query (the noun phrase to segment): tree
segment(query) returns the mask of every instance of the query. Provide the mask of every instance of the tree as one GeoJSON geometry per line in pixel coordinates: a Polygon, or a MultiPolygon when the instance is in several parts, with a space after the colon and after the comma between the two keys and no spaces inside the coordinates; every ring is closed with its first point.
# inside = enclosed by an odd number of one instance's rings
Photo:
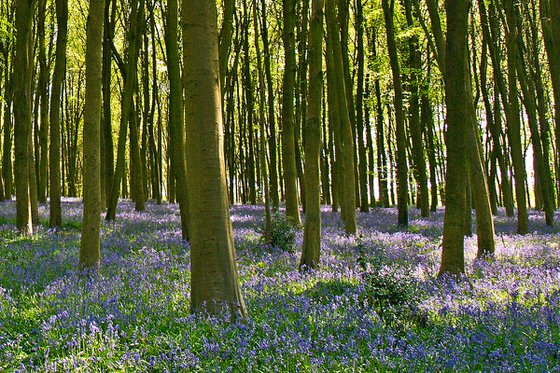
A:
{"type": "Polygon", "coordinates": [[[133,106],[133,96],[137,79],[137,64],[139,53],[140,28],[142,27],[144,18],[144,0],[131,0],[130,24],[127,37],[128,43],[126,54],[126,65],[122,67],[124,84],[122,95],[121,110],[121,114],[117,152],[117,157],[111,193],[107,208],[106,220],[114,220],[116,216],[116,211],[118,199],[120,192],[121,182],[125,176],[126,147],[127,131],[133,106]]]}
{"type": "Polygon", "coordinates": [[[233,240],[233,232],[229,213],[224,158],[222,117],[218,54],[217,15],[215,2],[202,0],[183,1],[183,29],[185,98],[187,181],[189,207],[191,250],[191,306],[194,311],[205,311],[215,314],[219,312],[225,302],[234,316],[246,317],[247,313],[239,287],[233,240]]]}
{"type": "Polygon", "coordinates": [[[56,0],[56,10],[58,30],[56,45],[56,53],[54,70],[52,82],[52,88],[50,106],[50,134],[49,163],[50,171],[49,175],[50,179],[50,213],[49,224],[50,228],[62,226],[61,202],[61,153],[60,149],[61,143],[61,124],[60,115],[62,82],[64,77],[66,66],[67,22],[68,24],[68,0],[56,0]]]}
{"type": "Polygon", "coordinates": [[[394,0],[382,0],[387,38],[387,42],[393,79],[396,128],[397,148],[397,190],[398,222],[399,226],[407,227],[408,223],[408,168],[406,154],[405,119],[403,109],[403,92],[401,78],[401,74],[395,38],[395,33],[393,20],[394,14],[394,0]]]}
{"type": "Polygon", "coordinates": [[[283,0],[283,12],[284,26],[282,35],[284,44],[285,58],[282,99],[282,162],[284,173],[286,208],[286,216],[290,218],[293,224],[297,225],[301,224],[299,210],[297,179],[296,156],[295,146],[296,147],[294,128],[295,127],[294,110],[294,93],[296,66],[295,41],[295,36],[294,32],[295,24],[295,0],[283,0]]]}
{"type": "Polygon", "coordinates": [[[87,28],[86,63],[86,85],[84,115],[84,143],[83,154],[84,166],[83,170],[84,205],[82,230],[79,263],[80,268],[98,269],[100,262],[101,189],[100,178],[100,136],[102,100],[101,96],[102,78],[102,41],[104,21],[104,12],[105,0],[90,0],[87,28]]]}
{"type": "Polygon", "coordinates": [[[31,210],[29,171],[29,162],[28,145],[31,138],[31,49],[30,41],[32,34],[32,17],[35,0],[17,0],[15,21],[16,31],[16,50],[14,60],[14,120],[15,164],[16,210],[16,226],[23,234],[33,234],[33,227],[31,210]]]}
{"type": "Polygon", "coordinates": [[[170,87],[170,95],[169,116],[168,120],[169,128],[169,132],[175,134],[170,139],[170,148],[169,152],[170,156],[171,166],[176,183],[181,187],[177,188],[177,199],[180,208],[182,235],[183,239],[188,240],[188,205],[186,185],[186,171],[184,141],[184,105],[182,88],[180,64],[177,35],[178,33],[178,9],[177,0],[168,0],[168,5],[166,16],[165,40],[167,55],[167,64],[170,87]]]}
{"type": "Polygon", "coordinates": [[[305,125],[305,172],[306,194],[304,236],[300,269],[307,268],[315,268],[319,265],[321,238],[320,181],[320,169],[321,133],[321,106],[323,81],[322,76],[322,60],[323,16],[324,0],[312,0],[312,15],[310,28],[309,49],[309,84],[307,114],[305,125]]]}
{"type": "Polygon", "coordinates": [[[350,234],[355,234],[357,230],[356,223],[356,193],[355,189],[354,144],[347,100],[346,89],[343,66],[340,32],[340,26],[336,16],[336,8],[334,0],[327,0],[325,7],[325,16],[327,27],[327,78],[330,84],[328,92],[329,98],[329,108],[332,113],[336,151],[336,160],[338,176],[337,186],[341,207],[341,213],[345,226],[345,233],[350,234]]]}
{"type": "Polygon", "coordinates": [[[446,0],[447,34],[445,52],[446,60],[455,62],[446,66],[445,73],[445,91],[447,114],[447,125],[446,140],[447,150],[446,195],[446,210],[444,218],[442,259],[439,274],[451,273],[456,275],[464,272],[464,214],[466,202],[466,195],[465,191],[467,160],[467,145],[465,140],[468,136],[469,126],[469,117],[467,103],[469,96],[466,90],[467,82],[467,37],[469,6],[467,2],[460,0],[446,0]]]}

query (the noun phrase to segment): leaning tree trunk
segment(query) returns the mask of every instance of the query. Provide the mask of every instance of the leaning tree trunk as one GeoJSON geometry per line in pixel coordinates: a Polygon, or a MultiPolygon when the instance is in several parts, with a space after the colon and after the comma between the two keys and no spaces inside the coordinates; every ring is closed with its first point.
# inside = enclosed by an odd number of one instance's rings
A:
{"type": "Polygon", "coordinates": [[[191,306],[194,311],[205,311],[215,314],[220,312],[225,303],[233,316],[245,317],[247,314],[240,290],[236,264],[233,234],[229,211],[224,158],[222,117],[218,54],[217,17],[215,1],[202,0],[183,1],[183,23],[184,69],[186,100],[186,139],[187,179],[189,206],[191,245],[191,306]]]}
{"type": "Polygon", "coordinates": [[[79,267],[97,270],[100,264],[101,187],[100,182],[100,137],[102,100],[101,96],[102,78],[102,41],[104,18],[103,20],[105,0],[90,0],[87,28],[86,61],[86,84],[84,113],[83,144],[83,187],[84,201],[83,222],[80,248],[79,267]]]}

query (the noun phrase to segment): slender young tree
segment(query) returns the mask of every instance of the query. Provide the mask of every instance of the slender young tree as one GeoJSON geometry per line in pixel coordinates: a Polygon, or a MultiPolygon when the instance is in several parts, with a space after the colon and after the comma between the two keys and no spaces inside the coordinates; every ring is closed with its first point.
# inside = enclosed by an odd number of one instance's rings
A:
{"type": "Polygon", "coordinates": [[[186,98],[186,142],[187,182],[189,206],[191,250],[191,306],[194,311],[206,311],[214,314],[220,312],[225,302],[233,316],[247,317],[247,313],[239,286],[227,192],[223,142],[223,134],[218,49],[217,14],[215,1],[197,0],[183,1],[183,17],[184,75],[186,98]]]}
{"type": "Polygon", "coordinates": [[[124,71],[123,76],[124,83],[121,106],[121,114],[118,143],[117,148],[117,157],[113,182],[110,198],[108,201],[106,220],[114,220],[116,216],[116,210],[121,187],[121,181],[126,178],[125,170],[125,161],[126,143],[130,117],[133,106],[133,96],[137,79],[137,63],[139,55],[140,29],[143,25],[144,15],[144,0],[131,0],[131,5],[130,22],[127,39],[128,43],[126,54],[126,67],[123,66],[124,71]]]}
{"type": "Polygon", "coordinates": [[[322,79],[322,61],[323,17],[324,0],[313,0],[309,44],[309,87],[307,99],[307,116],[305,124],[305,166],[306,200],[304,236],[300,269],[315,268],[319,265],[321,240],[320,189],[320,177],[321,125],[322,79]]]}
{"type": "Polygon", "coordinates": [[[344,81],[344,75],[339,23],[336,17],[336,8],[334,0],[326,0],[325,9],[325,16],[327,28],[327,73],[331,78],[327,77],[332,83],[329,90],[329,108],[333,113],[333,123],[336,129],[334,133],[337,152],[336,162],[338,163],[337,169],[340,184],[338,190],[341,207],[341,213],[345,226],[345,233],[350,234],[356,234],[356,192],[355,188],[354,145],[351,122],[347,102],[346,87],[344,81]]]}
{"type": "Polygon", "coordinates": [[[404,227],[408,225],[408,168],[406,154],[405,122],[403,104],[403,92],[401,78],[401,73],[395,38],[394,21],[394,0],[382,0],[387,38],[387,42],[393,79],[396,128],[397,148],[397,195],[398,217],[398,225],[404,227]]]}
{"type": "Polygon", "coordinates": [[[62,98],[61,94],[62,88],[62,84],[66,68],[66,54],[67,34],[68,12],[68,0],[56,0],[57,35],[55,64],[52,82],[52,88],[50,100],[50,142],[49,155],[50,199],[50,211],[49,226],[52,228],[62,226],[61,200],[61,126],[60,110],[62,98]]]}
{"type": "Polygon", "coordinates": [[[285,55],[285,62],[283,82],[282,103],[282,162],[284,174],[286,207],[286,216],[290,218],[293,224],[298,225],[301,223],[299,211],[296,162],[295,153],[296,144],[295,139],[294,97],[296,65],[295,42],[295,0],[283,0],[283,12],[284,26],[282,34],[283,38],[285,55]]]}
{"type": "Polygon", "coordinates": [[[83,169],[84,206],[82,231],[80,249],[79,264],[80,268],[87,268],[97,270],[100,264],[101,187],[100,182],[100,135],[102,100],[101,96],[102,78],[102,41],[104,21],[104,12],[105,0],[90,0],[86,36],[87,34],[86,55],[86,84],[84,114],[83,169]]]}
{"type": "Polygon", "coordinates": [[[165,40],[167,55],[167,64],[170,87],[169,108],[169,133],[174,135],[169,136],[171,168],[177,185],[180,186],[176,191],[180,210],[182,234],[183,239],[188,240],[188,206],[186,184],[186,171],[184,141],[184,106],[181,77],[180,62],[178,47],[178,7],[177,0],[168,0],[168,5],[166,15],[165,40]]]}

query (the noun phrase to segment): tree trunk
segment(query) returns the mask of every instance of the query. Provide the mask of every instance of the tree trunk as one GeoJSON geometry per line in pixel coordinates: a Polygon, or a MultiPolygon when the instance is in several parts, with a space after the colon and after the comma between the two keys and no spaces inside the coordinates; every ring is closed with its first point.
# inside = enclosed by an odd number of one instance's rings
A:
{"type": "Polygon", "coordinates": [[[101,192],[100,181],[100,126],[102,103],[101,91],[102,85],[102,43],[105,0],[90,0],[87,28],[86,63],[86,91],[85,96],[83,140],[84,146],[83,152],[84,164],[83,173],[84,201],[83,222],[81,239],[79,264],[80,268],[89,268],[97,270],[100,264],[100,237],[101,213],[100,196],[101,192]]]}
{"type": "Polygon", "coordinates": [[[306,201],[304,236],[300,269],[317,268],[320,259],[321,233],[320,190],[320,174],[321,127],[322,75],[322,50],[323,28],[323,16],[324,0],[312,0],[312,15],[310,29],[309,52],[309,84],[307,112],[305,127],[305,167],[306,201]]]}
{"type": "Polygon", "coordinates": [[[183,2],[183,20],[184,70],[186,86],[186,129],[187,174],[191,241],[191,303],[193,311],[205,311],[215,314],[219,313],[224,305],[228,306],[232,316],[246,317],[247,314],[239,286],[233,240],[233,231],[229,213],[223,147],[223,135],[218,56],[217,20],[216,5],[214,1],[194,0],[183,2]]]}
{"type": "Polygon", "coordinates": [[[286,208],[286,216],[291,219],[292,223],[296,225],[301,224],[298,199],[297,172],[295,154],[295,146],[296,148],[294,128],[295,124],[294,115],[294,92],[296,67],[295,40],[294,30],[295,26],[295,0],[283,0],[283,18],[284,20],[283,37],[285,56],[285,62],[283,82],[282,103],[282,162],[284,173],[286,208]]]}
{"type": "Polygon", "coordinates": [[[266,5],[266,0],[261,0],[262,28],[262,32],[264,59],[264,63],[265,75],[267,84],[268,112],[269,138],[269,142],[268,142],[270,158],[269,162],[270,180],[270,192],[272,205],[274,210],[278,210],[279,204],[279,192],[281,188],[279,184],[278,177],[277,142],[276,137],[275,98],[271,69],[271,55],[269,43],[268,33],[266,5]]]}
{"type": "Polygon", "coordinates": [[[331,54],[331,61],[327,61],[327,70],[331,69],[333,73],[334,84],[331,88],[334,92],[336,99],[336,106],[330,108],[336,111],[336,120],[335,125],[339,126],[340,147],[341,151],[337,155],[337,162],[340,162],[339,170],[340,180],[340,187],[339,192],[342,218],[345,224],[345,233],[351,235],[356,234],[357,229],[356,224],[356,200],[355,185],[354,144],[352,130],[347,102],[346,87],[344,81],[344,74],[340,34],[340,26],[336,20],[335,13],[336,12],[334,0],[326,0],[326,7],[327,39],[327,54],[331,54]]]}
{"type": "Polygon", "coordinates": [[[467,105],[468,95],[466,90],[467,82],[467,34],[469,7],[467,3],[461,0],[446,0],[447,28],[447,39],[445,52],[447,59],[455,62],[444,69],[447,116],[447,130],[446,134],[447,156],[446,189],[446,209],[444,218],[442,259],[439,274],[450,273],[456,275],[464,272],[464,241],[463,237],[464,225],[464,215],[466,198],[465,187],[466,179],[465,170],[467,166],[467,145],[464,139],[468,137],[469,125],[469,117],[467,105]]]}
{"type": "Polygon", "coordinates": [[[168,0],[168,6],[166,14],[166,18],[165,39],[166,43],[168,73],[170,86],[169,101],[169,139],[171,167],[177,186],[176,192],[180,210],[181,220],[182,236],[184,240],[188,240],[189,236],[188,231],[188,211],[187,188],[184,141],[184,106],[179,54],[178,47],[178,7],[177,0],[168,0]]]}
{"type": "MultiPolygon", "coordinates": [[[[357,78],[356,101],[356,123],[359,160],[360,210],[367,213],[369,209],[368,192],[368,176],[367,172],[368,168],[365,142],[364,137],[364,104],[363,100],[364,90],[364,42],[363,38],[364,30],[364,21],[362,0],[356,0],[356,8],[357,60],[357,78]]],[[[369,123],[366,123],[366,127],[369,127],[369,123]]],[[[371,198],[374,198],[372,193],[371,198]]]]}
{"type": "Polygon", "coordinates": [[[49,111],[48,107],[49,99],[48,95],[49,77],[49,69],[47,63],[47,57],[45,41],[45,32],[46,0],[40,0],[38,4],[38,17],[37,21],[38,45],[39,53],[38,57],[39,65],[39,72],[38,91],[40,106],[39,148],[37,149],[38,157],[37,190],[38,202],[42,203],[46,203],[47,191],[48,167],[48,143],[49,121],[49,111]]]}
{"type": "Polygon", "coordinates": [[[387,38],[388,49],[390,60],[392,73],[395,98],[394,97],[396,128],[397,148],[397,178],[398,222],[399,226],[404,227],[408,225],[408,170],[406,155],[406,147],[405,124],[403,109],[403,94],[400,71],[393,20],[394,14],[394,7],[389,5],[389,0],[383,0],[383,8],[387,38]]]}
{"type": "Polygon", "coordinates": [[[14,118],[15,168],[16,203],[16,227],[24,234],[31,235],[33,231],[29,187],[30,189],[28,143],[31,133],[31,71],[30,50],[31,28],[34,0],[16,0],[16,15],[15,19],[16,35],[16,49],[14,61],[14,118]]]}
{"type": "MultiPolygon", "coordinates": [[[[426,161],[424,155],[424,147],[422,139],[422,131],[420,123],[420,76],[422,67],[422,63],[418,48],[418,37],[414,35],[409,38],[409,58],[408,62],[410,70],[408,86],[410,90],[409,105],[409,120],[410,134],[412,138],[412,145],[414,164],[414,173],[418,189],[418,204],[421,210],[421,217],[429,217],[429,210],[428,187],[426,171],[426,161]]],[[[404,0],[407,23],[409,28],[414,27],[414,20],[411,0],[404,0]]]]}
{"type": "Polygon", "coordinates": [[[63,81],[66,69],[66,54],[67,34],[68,12],[68,0],[56,0],[57,33],[55,65],[53,74],[50,109],[50,147],[49,152],[50,160],[50,211],[49,226],[53,228],[62,226],[61,201],[61,153],[60,148],[61,140],[60,136],[61,120],[60,114],[62,81],[63,81]]]}
{"type": "Polygon", "coordinates": [[[107,209],[106,220],[114,220],[116,216],[116,211],[122,179],[126,177],[125,168],[125,156],[128,125],[133,104],[133,96],[137,73],[137,63],[139,52],[139,29],[144,21],[144,0],[132,0],[132,7],[130,15],[130,24],[127,37],[128,43],[126,54],[126,65],[123,76],[124,84],[122,95],[120,125],[117,152],[117,159],[110,199],[109,198],[107,209]]]}

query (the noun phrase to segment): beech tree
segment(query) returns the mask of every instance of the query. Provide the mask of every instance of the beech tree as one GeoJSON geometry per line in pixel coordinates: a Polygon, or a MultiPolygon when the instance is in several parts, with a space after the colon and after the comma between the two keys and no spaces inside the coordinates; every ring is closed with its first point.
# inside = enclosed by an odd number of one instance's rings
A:
{"type": "Polygon", "coordinates": [[[103,20],[105,0],[90,0],[87,27],[86,64],[86,85],[84,115],[84,146],[83,150],[84,168],[83,176],[84,184],[84,206],[79,263],[80,268],[89,268],[96,269],[100,264],[101,187],[100,180],[100,135],[102,99],[101,95],[102,79],[102,52],[103,20]]]}
{"type": "Polygon", "coordinates": [[[232,226],[229,211],[224,157],[221,101],[218,54],[218,39],[216,5],[215,1],[192,0],[183,2],[183,41],[186,114],[186,141],[187,183],[190,221],[189,228],[191,247],[191,305],[194,311],[219,312],[224,303],[229,307],[232,314],[242,317],[248,316],[240,290],[236,265],[232,226]]]}
{"type": "Polygon", "coordinates": [[[324,0],[312,0],[312,13],[310,29],[309,50],[309,86],[307,112],[307,116],[305,124],[305,161],[306,203],[303,247],[300,268],[316,268],[319,264],[321,240],[320,181],[321,119],[322,79],[322,58],[323,18],[324,0]]]}

